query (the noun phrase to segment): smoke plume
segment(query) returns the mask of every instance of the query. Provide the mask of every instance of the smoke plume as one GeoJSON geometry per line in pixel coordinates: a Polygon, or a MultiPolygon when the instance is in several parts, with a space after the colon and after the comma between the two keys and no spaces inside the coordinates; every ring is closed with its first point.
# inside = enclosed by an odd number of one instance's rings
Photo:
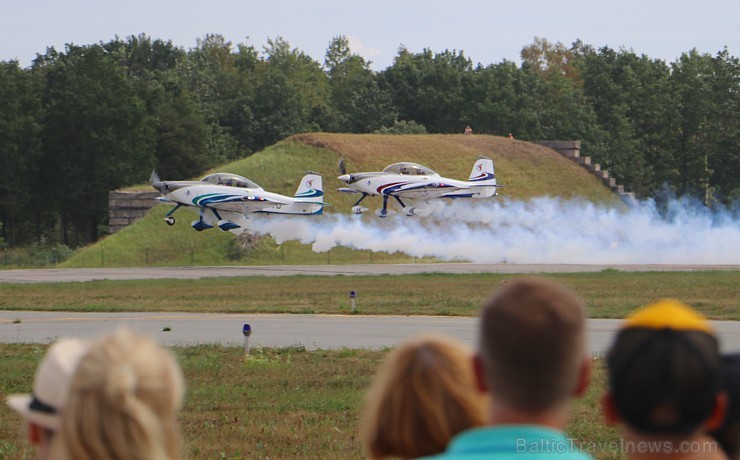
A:
{"type": "Polygon", "coordinates": [[[499,200],[434,200],[429,215],[408,217],[398,213],[383,219],[377,218],[372,211],[364,215],[327,214],[309,217],[254,217],[247,221],[248,231],[271,236],[279,243],[293,239],[312,246],[313,251],[324,252],[338,246],[381,252],[400,252],[416,257],[432,256],[444,260],[483,263],[661,264],[740,264],[740,217],[730,209],[712,210],[686,200],[673,199],[660,206],[651,200],[633,203],[621,208],[598,205],[581,200],[563,200],[555,198],[538,198],[527,201],[499,200]]]}

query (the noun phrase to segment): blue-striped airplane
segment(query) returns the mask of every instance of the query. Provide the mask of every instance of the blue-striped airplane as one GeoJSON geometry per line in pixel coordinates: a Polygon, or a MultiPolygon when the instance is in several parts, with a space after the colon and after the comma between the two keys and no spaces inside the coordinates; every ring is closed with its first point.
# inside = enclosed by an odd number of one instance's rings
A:
{"type": "Polygon", "coordinates": [[[260,186],[248,179],[238,175],[227,173],[216,173],[205,176],[199,181],[161,181],[154,171],[150,179],[151,185],[163,195],[156,200],[176,206],[163,218],[168,225],[175,225],[175,218],[171,215],[178,209],[184,206],[198,209],[201,217],[190,224],[195,230],[200,231],[218,226],[222,231],[234,230],[241,227],[239,220],[253,213],[300,215],[309,215],[322,214],[325,203],[321,176],[315,173],[309,172],[302,179],[295,195],[291,197],[266,191],[260,186]]]}
{"type": "Polygon", "coordinates": [[[361,214],[369,209],[359,205],[367,196],[383,196],[382,208],[376,210],[377,217],[386,217],[388,213],[388,197],[394,197],[405,215],[410,216],[424,213],[430,199],[445,198],[487,198],[497,195],[498,185],[495,178],[493,161],[489,158],[480,156],[474,164],[468,181],[445,178],[425,166],[409,162],[401,162],[390,165],[381,172],[373,172],[347,173],[344,164],[344,158],[339,159],[339,167],[341,174],[337,179],[346,183],[348,187],[337,189],[341,192],[362,194],[352,208],[352,213],[361,214]]]}

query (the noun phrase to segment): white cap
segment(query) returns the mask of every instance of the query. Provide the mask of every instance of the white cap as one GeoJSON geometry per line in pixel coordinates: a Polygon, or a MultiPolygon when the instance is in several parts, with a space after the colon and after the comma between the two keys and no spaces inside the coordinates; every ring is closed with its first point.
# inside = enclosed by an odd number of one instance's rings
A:
{"type": "Polygon", "coordinates": [[[78,363],[89,347],[88,343],[79,339],[60,339],[50,347],[37,369],[34,382],[33,394],[14,394],[7,397],[7,404],[27,420],[52,430],[56,430],[59,424],[58,415],[66,400],[71,380],[78,363]]]}

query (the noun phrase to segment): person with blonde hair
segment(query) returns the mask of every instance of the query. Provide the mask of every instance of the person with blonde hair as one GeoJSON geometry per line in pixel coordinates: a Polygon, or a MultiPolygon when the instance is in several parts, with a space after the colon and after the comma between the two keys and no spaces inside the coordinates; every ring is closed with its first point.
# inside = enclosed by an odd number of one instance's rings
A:
{"type": "Polygon", "coordinates": [[[484,424],[485,398],[475,390],[472,363],[473,352],[467,346],[452,339],[439,336],[425,335],[404,342],[391,352],[377,374],[366,396],[362,413],[360,437],[364,448],[369,457],[375,459],[391,457],[415,458],[443,451],[451,438],[459,432],[484,424]]]}
{"type": "Polygon", "coordinates": [[[181,443],[176,418],[184,395],[184,382],[180,368],[172,354],[153,340],[124,328],[93,341],[88,352],[81,358],[71,382],[66,404],[61,414],[59,432],[53,447],[56,459],[77,460],[172,460],[181,458],[181,443]]]}

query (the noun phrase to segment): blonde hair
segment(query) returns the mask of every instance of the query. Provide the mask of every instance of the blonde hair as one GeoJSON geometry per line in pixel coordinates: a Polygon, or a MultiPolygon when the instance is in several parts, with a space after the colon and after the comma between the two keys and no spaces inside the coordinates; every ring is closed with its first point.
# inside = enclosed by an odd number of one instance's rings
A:
{"type": "Polygon", "coordinates": [[[366,396],[362,413],[360,437],[364,448],[371,458],[395,457],[412,458],[430,455],[444,451],[451,438],[463,430],[484,424],[485,397],[475,389],[472,365],[472,351],[464,345],[451,339],[437,336],[424,336],[405,342],[391,352],[377,374],[366,396]]]}
{"type": "Polygon", "coordinates": [[[171,353],[152,340],[126,329],[121,329],[94,342],[90,350],[81,360],[72,381],[68,400],[61,414],[61,424],[55,447],[55,458],[81,460],[125,459],[138,460],[171,460],[181,458],[181,446],[177,423],[177,414],[183,398],[184,386],[181,370],[171,353]]]}

